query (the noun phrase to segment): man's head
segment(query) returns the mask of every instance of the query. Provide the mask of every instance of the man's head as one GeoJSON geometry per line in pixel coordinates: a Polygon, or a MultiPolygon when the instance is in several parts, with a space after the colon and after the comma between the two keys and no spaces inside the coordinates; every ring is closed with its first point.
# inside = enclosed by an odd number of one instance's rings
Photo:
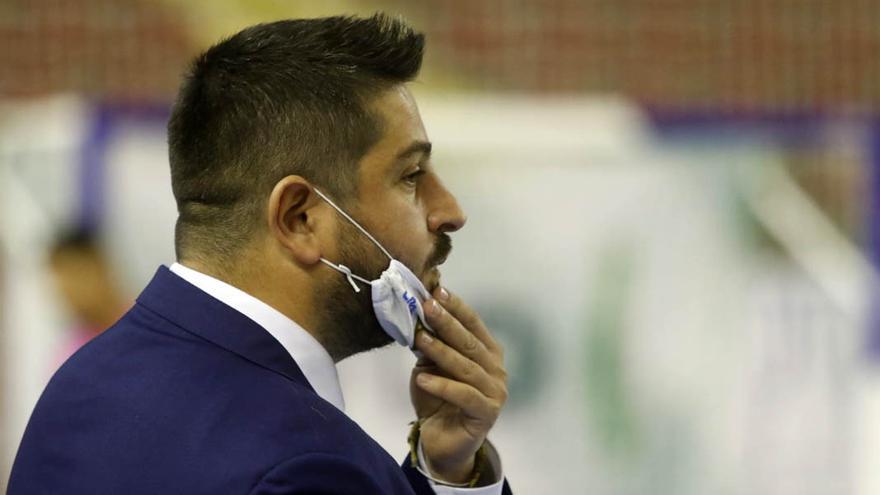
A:
{"type": "Polygon", "coordinates": [[[266,197],[277,181],[288,175],[300,175],[345,201],[356,191],[356,168],[358,160],[381,136],[381,123],[367,106],[382,91],[415,78],[422,62],[424,38],[401,22],[378,15],[368,19],[345,17],[303,20],[287,20],[250,27],[210,48],[195,60],[183,84],[168,126],[172,185],[180,214],[176,230],[176,248],[179,258],[197,257],[232,262],[237,252],[263,224],[259,221],[266,197]]]}
{"type": "Polygon", "coordinates": [[[82,228],[63,232],[58,236],[50,248],[48,255],[49,267],[58,292],[79,324],[91,329],[102,330],[113,323],[121,314],[123,307],[110,262],[101,248],[94,232],[82,228]]]}
{"type": "Polygon", "coordinates": [[[440,283],[436,267],[448,253],[448,235],[464,224],[463,212],[429,165],[430,146],[414,100],[404,85],[418,74],[424,45],[423,37],[401,22],[379,15],[366,19],[344,17],[283,21],[251,27],[216,45],[197,58],[182,87],[168,126],[173,189],[180,213],[175,234],[178,259],[248,290],[294,319],[318,337],[336,359],[389,342],[372,316],[368,290],[356,297],[344,278],[319,262],[321,256],[346,265],[366,277],[375,278],[389,262],[382,253],[313,192],[318,187],[355,218],[429,286],[440,283]]]}

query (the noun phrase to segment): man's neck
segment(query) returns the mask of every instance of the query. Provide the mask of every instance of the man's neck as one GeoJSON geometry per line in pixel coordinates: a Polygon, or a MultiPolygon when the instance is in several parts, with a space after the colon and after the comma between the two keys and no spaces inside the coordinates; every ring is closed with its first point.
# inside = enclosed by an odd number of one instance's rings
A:
{"type": "Polygon", "coordinates": [[[257,264],[249,261],[238,263],[234,272],[217,266],[199,259],[187,258],[180,258],[177,262],[186,267],[226,283],[258,299],[288,317],[309,333],[337,360],[322,338],[316,330],[319,326],[312,312],[308,310],[311,303],[310,291],[298,291],[284,286],[279,282],[284,276],[278,276],[276,272],[260,270],[257,264]],[[296,298],[289,297],[292,294],[297,294],[296,298]]]}
{"type": "Polygon", "coordinates": [[[354,296],[343,279],[331,289],[315,287],[313,278],[305,273],[283,272],[278,269],[261,265],[256,256],[251,259],[237,263],[235,273],[199,259],[184,258],[177,260],[180,264],[233,286],[272,307],[292,320],[314,337],[326,350],[335,363],[355,354],[385,346],[393,341],[384,332],[374,318],[366,323],[364,315],[372,316],[372,310],[369,306],[369,294],[363,306],[355,306],[354,296]],[[318,305],[325,305],[335,300],[332,313],[317,310],[318,305]],[[326,301],[316,301],[316,297],[324,297],[326,301]]]}

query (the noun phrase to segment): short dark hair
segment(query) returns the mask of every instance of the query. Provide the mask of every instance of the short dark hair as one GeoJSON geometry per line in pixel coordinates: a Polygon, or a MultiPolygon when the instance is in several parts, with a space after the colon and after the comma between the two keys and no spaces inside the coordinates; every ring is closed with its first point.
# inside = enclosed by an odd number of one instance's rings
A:
{"type": "Polygon", "coordinates": [[[312,19],[286,20],[252,26],[214,45],[194,60],[182,84],[168,124],[168,137],[172,184],[179,214],[175,230],[176,257],[195,256],[232,262],[239,250],[263,224],[258,220],[272,187],[284,176],[298,174],[343,201],[357,192],[357,163],[381,136],[382,122],[367,106],[382,91],[414,79],[421,68],[425,37],[400,20],[379,13],[368,18],[342,16],[312,19]]]}
{"type": "Polygon", "coordinates": [[[92,255],[96,255],[102,251],[98,237],[98,233],[92,229],[87,227],[77,226],[72,228],[59,231],[56,235],[49,248],[48,253],[50,261],[53,261],[63,254],[68,253],[82,253],[92,255]]]}

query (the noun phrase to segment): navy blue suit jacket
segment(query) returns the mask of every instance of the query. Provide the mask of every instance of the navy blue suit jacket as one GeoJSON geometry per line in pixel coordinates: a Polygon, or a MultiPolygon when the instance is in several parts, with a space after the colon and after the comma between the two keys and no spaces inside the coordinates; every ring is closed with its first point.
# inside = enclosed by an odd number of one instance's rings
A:
{"type": "Polygon", "coordinates": [[[317,395],[287,351],[267,332],[251,320],[162,267],[129,311],[120,321],[77,352],[53,376],[33,412],[14,463],[8,489],[10,495],[41,494],[137,495],[147,494],[434,494],[424,477],[405,460],[402,467],[351,419],[317,395]]]}

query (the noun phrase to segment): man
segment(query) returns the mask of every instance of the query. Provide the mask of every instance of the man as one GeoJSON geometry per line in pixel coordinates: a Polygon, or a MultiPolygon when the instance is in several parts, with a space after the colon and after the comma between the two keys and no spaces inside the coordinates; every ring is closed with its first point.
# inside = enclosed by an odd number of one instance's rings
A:
{"type": "Polygon", "coordinates": [[[97,241],[95,232],[85,228],[79,228],[72,231],[62,233],[50,248],[49,255],[49,266],[54,284],[74,320],[74,326],[68,331],[56,354],[51,372],[53,372],[77,350],[112,324],[127,310],[128,306],[118,288],[110,262],[97,241]]]}
{"type": "Polygon", "coordinates": [[[399,21],[378,15],[368,19],[340,17],[285,21],[251,27],[219,43],[197,58],[181,89],[168,126],[172,185],[179,212],[175,235],[178,264],[159,269],[131,312],[76,354],[52,378],[32,415],[14,465],[8,493],[187,494],[511,493],[501,475],[499,457],[486,438],[506,400],[506,378],[501,349],[474,311],[440,285],[439,266],[450,252],[449,234],[464,226],[465,216],[430,164],[430,144],[406,83],[418,75],[424,38],[399,21]],[[422,355],[412,373],[411,396],[418,420],[410,434],[411,451],[401,467],[345,414],[334,363],[356,353],[386,345],[395,339],[422,355]]]}

